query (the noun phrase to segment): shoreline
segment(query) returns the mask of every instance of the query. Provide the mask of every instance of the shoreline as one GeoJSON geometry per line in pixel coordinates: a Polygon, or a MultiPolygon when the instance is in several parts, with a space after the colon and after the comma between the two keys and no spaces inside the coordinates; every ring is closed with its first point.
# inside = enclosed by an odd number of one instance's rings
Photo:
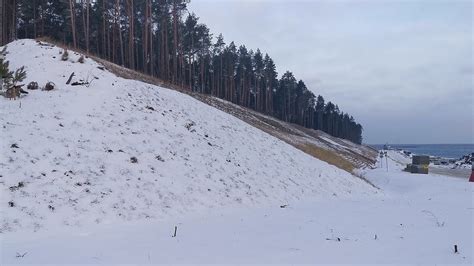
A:
{"type": "Polygon", "coordinates": [[[380,150],[388,148],[392,150],[402,150],[415,155],[427,155],[433,158],[449,160],[458,160],[463,157],[467,155],[468,156],[474,153],[474,143],[468,144],[461,143],[459,144],[366,144],[378,150],[380,150]]]}

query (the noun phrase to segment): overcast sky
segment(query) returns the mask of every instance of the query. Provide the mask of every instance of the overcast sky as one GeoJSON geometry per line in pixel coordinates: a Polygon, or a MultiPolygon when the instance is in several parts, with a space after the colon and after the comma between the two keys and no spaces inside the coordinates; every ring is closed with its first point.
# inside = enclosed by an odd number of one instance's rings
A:
{"type": "Polygon", "coordinates": [[[199,17],[201,22],[207,24],[215,36],[222,32],[226,42],[235,41],[237,45],[243,44],[252,49],[259,48],[270,55],[276,63],[280,75],[287,70],[293,72],[297,79],[302,79],[311,90],[338,104],[341,110],[349,112],[364,126],[364,143],[474,143],[473,64],[473,1],[445,1],[433,0],[411,1],[333,1],[297,0],[192,0],[188,9],[199,17]]]}

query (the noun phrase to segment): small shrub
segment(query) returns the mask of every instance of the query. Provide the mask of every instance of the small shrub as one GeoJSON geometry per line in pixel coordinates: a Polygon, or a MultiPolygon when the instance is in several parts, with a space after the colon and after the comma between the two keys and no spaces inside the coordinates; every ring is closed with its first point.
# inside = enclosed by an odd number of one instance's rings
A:
{"type": "Polygon", "coordinates": [[[9,201],[8,203],[9,207],[14,207],[15,205],[13,201],[9,201]]]}
{"type": "Polygon", "coordinates": [[[193,121],[191,121],[187,123],[186,122],[185,127],[186,129],[191,130],[192,127],[196,125],[195,124],[193,121]]]}
{"type": "Polygon", "coordinates": [[[138,163],[138,159],[135,157],[131,157],[130,160],[131,163],[138,163]]]}
{"type": "Polygon", "coordinates": [[[79,63],[83,64],[85,61],[84,57],[85,56],[81,55],[78,60],[79,63]]]}
{"type": "Polygon", "coordinates": [[[47,82],[43,90],[48,91],[50,91],[56,89],[56,85],[52,82],[48,82],[48,84],[47,82]]]}
{"type": "Polygon", "coordinates": [[[27,85],[27,89],[30,90],[37,90],[39,87],[38,83],[33,81],[31,82],[27,85]]]}
{"type": "Polygon", "coordinates": [[[63,61],[67,61],[69,57],[69,53],[68,53],[67,49],[64,49],[64,52],[62,53],[61,60],[63,61]]]}

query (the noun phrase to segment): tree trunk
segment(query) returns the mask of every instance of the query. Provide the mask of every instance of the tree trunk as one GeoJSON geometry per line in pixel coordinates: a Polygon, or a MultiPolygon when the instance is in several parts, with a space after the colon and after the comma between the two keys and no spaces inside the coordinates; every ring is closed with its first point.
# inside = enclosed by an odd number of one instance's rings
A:
{"type": "Polygon", "coordinates": [[[90,0],[87,0],[86,13],[86,48],[87,53],[89,54],[90,50],[90,0]]]}
{"type": "Polygon", "coordinates": [[[44,17],[45,15],[44,10],[46,5],[45,4],[43,0],[41,0],[41,35],[39,36],[43,37],[44,36],[45,26],[45,21],[44,17]]]}
{"type": "Polygon", "coordinates": [[[103,57],[107,58],[106,47],[107,49],[106,42],[106,12],[105,1],[103,1],[102,4],[102,53],[103,57]]]}
{"type": "MultiPolygon", "coordinates": [[[[85,3],[84,5],[84,0],[81,0],[82,18],[82,25],[84,36],[84,42],[88,43],[87,42],[87,30],[85,8],[84,9],[85,3]]],[[[81,46],[80,43],[79,46],[81,46]]]]}
{"type": "Polygon", "coordinates": [[[122,33],[121,27],[120,16],[120,0],[116,0],[116,25],[119,36],[120,52],[120,56],[121,64],[123,67],[125,63],[124,56],[124,49],[122,33]]]}
{"type": "Polygon", "coordinates": [[[16,11],[17,9],[16,0],[11,1],[13,2],[11,7],[12,11],[11,21],[10,28],[10,40],[15,40],[16,38],[16,11]]]}
{"type": "Polygon", "coordinates": [[[152,17],[152,4],[151,0],[149,0],[148,9],[148,17],[150,21],[149,22],[149,39],[150,43],[149,47],[150,65],[150,71],[152,76],[155,76],[154,69],[154,62],[153,43],[153,36],[152,17]]]}
{"type": "Polygon", "coordinates": [[[34,33],[33,38],[37,38],[37,16],[36,18],[37,12],[37,4],[36,0],[34,0],[33,3],[33,31],[34,33]]]}
{"type": "Polygon", "coordinates": [[[5,18],[5,11],[4,13],[5,7],[5,1],[0,1],[0,44],[2,47],[5,43],[4,38],[5,18]]]}
{"type": "Polygon", "coordinates": [[[143,58],[144,72],[153,75],[153,64],[151,59],[152,43],[152,38],[151,15],[151,2],[150,0],[146,0],[145,10],[144,14],[145,22],[144,20],[143,39],[142,43],[143,47],[143,58]]]}
{"type": "Polygon", "coordinates": [[[148,41],[148,17],[147,18],[148,12],[148,0],[146,2],[146,3],[144,15],[144,20],[142,34],[142,43],[143,65],[143,69],[144,73],[148,73],[147,62],[147,55],[148,47],[147,49],[148,41]]]}
{"type": "Polygon", "coordinates": [[[71,19],[70,17],[71,23],[71,27],[73,39],[73,47],[76,48],[77,48],[76,35],[75,18],[74,1],[75,0],[69,0],[70,8],[70,13],[71,19]]]}
{"type": "Polygon", "coordinates": [[[179,20],[177,6],[177,0],[174,0],[173,3],[173,12],[172,10],[173,16],[173,52],[172,50],[173,56],[173,66],[172,64],[173,71],[173,75],[172,80],[173,84],[177,84],[178,66],[178,57],[177,53],[178,47],[178,24],[179,20]]]}
{"type": "Polygon", "coordinates": [[[0,3],[0,41],[0,45],[3,45],[15,39],[16,39],[16,0],[2,0],[0,3]]]}
{"type": "Polygon", "coordinates": [[[127,5],[129,24],[129,66],[131,69],[135,69],[134,49],[134,15],[133,0],[127,0],[127,5]]]}

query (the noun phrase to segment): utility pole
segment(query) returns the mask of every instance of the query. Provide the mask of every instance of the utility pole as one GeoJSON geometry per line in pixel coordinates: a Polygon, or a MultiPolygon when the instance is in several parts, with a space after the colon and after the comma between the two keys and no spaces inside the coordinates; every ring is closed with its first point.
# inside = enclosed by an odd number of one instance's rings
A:
{"type": "Polygon", "coordinates": [[[383,168],[383,162],[384,152],[382,151],[381,150],[379,154],[380,162],[380,168],[383,168]]]}

